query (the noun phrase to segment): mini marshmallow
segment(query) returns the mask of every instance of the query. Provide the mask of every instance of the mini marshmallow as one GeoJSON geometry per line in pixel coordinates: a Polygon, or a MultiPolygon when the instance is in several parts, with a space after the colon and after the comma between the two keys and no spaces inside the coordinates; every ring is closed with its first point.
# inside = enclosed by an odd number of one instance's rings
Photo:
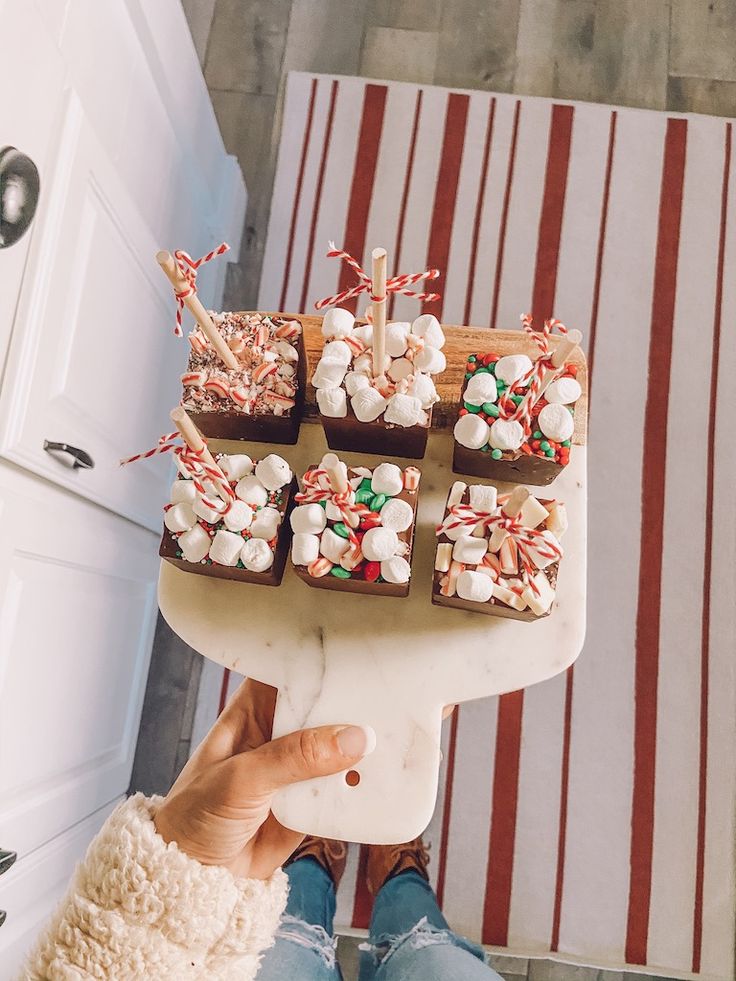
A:
{"type": "Polygon", "coordinates": [[[532,369],[532,363],[529,357],[523,353],[519,355],[510,355],[502,357],[496,362],[495,373],[497,379],[506,382],[507,385],[511,385],[524,376],[532,369]]]}
{"type": "Polygon", "coordinates": [[[332,418],[343,418],[347,416],[347,397],[345,389],[339,387],[335,388],[318,388],[316,393],[319,410],[322,416],[332,418]]]}
{"type": "Polygon", "coordinates": [[[382,526],[396,532],[402,532],[411,527],[413,520],[413,509],[407,502],[396,498],[392,498],[385,503],[380,512],[381,522],[382,526]]]}
{"type": "Polygon", "coordinates": [[[257,463],[254,474],[268,491],[276,491],[291,481],[293,474],[287,462],[281,457],[275,454],[270,454],[257,463]]]}
{"type": "Polygon", "coordinates": [[[579,383],[575,378],[568,377],[564,377],[555,380],[544,390],[544,397],[548,403],[556,403],[567,405],[574,403],[579,399],[582,393],[582,389],[579,383]]]}
{"type": "MultiPolygon", "coordinates": [[[[373,376],[373,359],[372,352],[363,354],[354,359],[353,364],[353,370],[373,376]]],[[[385,353],[383,364],[383,372],[387,371],[391,363],[391,358],[389,354],[385,353]]]]}
{"type": "Polygon", "coordinates": [[[484,538],[477,538],[470,535],[466,533],[455,541],[452,556],[454,560],[467,565],[479,565],[487,551],[487,540],[484,538]]]}
{"type": "Polygon", "coordinates": [[[424,338],[426,344],[438,349],[442,348],[446,341],[445,336],[436,317],[430,314],[423,314],[413,321],[411,331],[415,336],[424,338]]]}
{"type": "Polygon", "coordinates": [[[563,536],[568,527],[568,520],[566,508],[564,504],[560,502],[552,502],[549,507],[549,516],[546,523],[546,527],[550,531],[559,539],[563,536]]]}
{"type": "Polygon", "coordinates": [[[319,535],[324,529],[326,525],[326,516],[325,509],[316,503],[312,503],[299,506],[292,511],[290,519],[292,529],[295,534],[302,534],[319,535]]]}
{"type": "Polygon", "coordinates": [[[480,406],[487,402],[495,403],[498,396],[497,384],[494,376],[486,372],[483,372],[472,376],[468,382],[466,389],[463,395],[463,401],[473,405],[480,406]]]}
{"type": "Polygon", "coordinates": [[[403,488],[403,476],[401,468],[395,464],[389,463],[381,463],[374,470],[371,479],[371,489],[374,494],[384,494],[393,497],[399,494],[403,488]]]}
{"type": "Polygon", "coordinates": [[[227,529],[232,532],[239,532],[249,527],[253,518],[253,510],[249,505],[242,501],[236,499],[231,505],[224,517],[224,523],[227,529]]]}
{"type": "Polygon", "coordinates": [[[408,344],[408,336],[411,330],[409,322],[393,322],[386,325],[385,334],[385,348],[388,354],[394,358],[399,358],[403,356],[406,351],[408,344]]]}
{"type": "Polygon", "coordinates": [[[198,563],[207,556],[210,546],[211,540],[209,535],[201,525],[197,524],[179,537],[177,541],[177,545],[181,550],[185,559],[190,562],[198,563]]]}
{"type": "Polygon", "coordinates": [[[292,542],[291,557],[294,565],[308,565],[312,562],[317,560],[319,553],[320,541],[318,535],[306,533],[296,533],[293,537],[292,542]]]}
{"type": "Polygon", "coordinates": [[[520,423],[514,420],[505,420],[498,417],[491,426],[488,441],[493,448],[505,451],[515,451],[521,446],[525,438],[524,430],[520,423]]]}
{"type": "Polygon", "coordinates": [[[352,397],[361,389],[370,386],[370,378],[366,375],[355,371],[351,371],[346,374],[344,381],[347,394],[352,397]]]}
{"type": "Polygon", "coordinates": [[[508,606],[519,611],[524,610],[527,605],[526,600],[522,598],[501,582],[493,582],[489,580],[492,585],[492,591],[493,597],[508,606]]]}
{"type": "Polygon", "coordinates": [[[184,503],[193,504],[197,496],[196,488],[191,480],[180,480],[176,479],[172,485],[170,493],[170,502],[173,504],[184,503]]]}
{"type": "Polygon", "coordinates": [[[376,561],[381,562],[390,558],[396,554],[399,544],[399,540],[395,531],[382,527],[375,527],[367,531],[362,539],[361,546],[364,557],[369,561],[376,561]]]}
{"type": "Polygon", "coordinates": [[[454,438],[460,445],[473,450],[479,450],[489,441],[489,428],[486,422],[474,414],[469,413],[459,418],[454,427],[454,438]]]}
{"type": "Polygon", "coordinates": [[[240,559],[247,570],[258,573],[263,572],[272,566],[274,559],[274,554],[266,541],[262,539],[250,539],[242,544],[242,548],[240,554],[240,559]]]}
{"type": "Polygon", "coordinates": [[[574,423],[572,414],[566,406],[552,403],[545,406],[538,415],[538,426],[547,438],[560,443],[571,438],[574,431],[574,423]]]}
{"type": "Polygon", "coordinates": [[[225,566],[232,567],[236,565],[239,559],[243,541],[241,536],[225,530],[218,530],[211,542],[209,556],[213,562],[225,566]]]}
{"type": "Polygon", "coordinates": [[[226,455],[220,458],[219,465],[229,481],[237,481],[253,472],[253,462],[250,456],[243,454],[234,454],[232,455],[226,455]]]}
{"type": "Polygon", "coordinates": [[[326,528],[322,534],[320,541],[320,553],[334,563],[339,563],[342,556],[349,547],[350,543],[346,538],[339,536],[329,528],[326,528]]]}
{"type": "Polygon", "coordinates": [[[430,345],[426,345],[416,356],[414,360],[414,365],[417,370],[426,372],[430,374],[438,374],[444,371],[446,367],[446,358],[442,351],[437,348],[430,345]]]}
{"type": "Polygon", "coordinates": [[[354,328],[352,335],[353,337],[363,342],[367,347],[371,347],[373,342],[373,327],[371,323],[354,328]]]}
{"type": "Polygon", "coordinates": [[[409,581],[411,573],[411,568],[409,562],[401,556],[396,555],[381,562],[381,575],[386,582],[397,584],[403,584],[409,581]]]}
{"type": "Polygon", "coordinates": [[[250,526],[250,531],[253,538],[261,539],[269,541],[277,535],[279,526],[281,522],[281,515],[277,508],[269,507],[264,507],[256,512],[255,516],[250,526]]]}
{"type": "Polygon", "coordinates": [[[329,388],[337,388],[342,384],[348,367],[340,361],[322,358],[319,362],[312,377],[311,383],[316,389],[329,388]]]}
{"type": "Polygon", "coordinates": [[[447,505],[448,510],[453,507],[461,503],[467,487],[466,483],[458,480],[453,483],[448,496],[447,505]]]}
{"type": "Polygon", "coordinates": [[[469,570],[465,570],[457,577],[456,588],[457,595],[463,600],[482,603],[489,602],[494,591],[494,583],[492,579],[484,574],[469,570]]]}
{"type": "Polygon", "coordinates": [[[374,388],[369,386],[359,389],[351,399],[351,407],[357,419],[362,423],[371,422],[378,418],[385,410],[389,401],[374,388]]]}
{"type": "Polygon", "coordinates": [[[532,580],[538,591],[537,595],[528,583],[524,588],[522,595],[531,610],[538,616],[546,614],[550,608],[555,597],[555,592],[552,588],[547,578],[542,572],[538,572],[532,580]]]}
{"type": "Polygon", "coordinates": [[[429,375],[421,373],[417,373],[409,387],[406,394],[419,399],[424,410],[428,409],[434,404],[440,400],[434,383],[429,375]]]}
{"type": "Polygon", "coordinates": [[[404,394],[396,393],[389,398],[384,417],[384,422],[401,426],[405,428],[419,424],[422,420],[423,412],[420,399],[404,394]]]}
{"type": "Polygon", "coordinates": [[[209,524],[215,524],[221,519],[221,511],[211,507],[200,498],[194,503],[193,508],[194,513],[209,524]]]}
{"type": "Polygon", "coordinates": [[[497,505],[497,490],[495,486],[489,485],[470,485],[469,492],[469,503],[471,508],[475,510],[490,513],[496,509],[497,505]]]}
{"type": "Polygon", "coordinates": [[[436,571],[445,572],[449,570],[452,559],[453,546],[449,543],[440,543],[437,547],[435,563],[434,567],[436,571]]]}
{"type": "Polygon", "coordinates": [[[355,318],[351,312],[342,308],[336,307],[328,310],[324,316],[322,326],[322,333],[324,337],[332,339],[338,339],[347,336],[352,332],[355,322],[355,318]]]}
{"type": "Polygon", "coordinates": [[[540,503],[536,497],[530,495],[526,500],[522,506],[519,516],[520,523],[527,528],[535,528],[543,522],[545,522],[549,516],[547,509],[540,503]]]}
{"type": "Polygon", "coordinates": [[[393,361],[388,370],[388,377],[397,382],[414,373],[414,366],[410,360],[400,357],[393,361]]]}
{"type": "Polygon", "coordinates": [[[337,361],[347,366],[352,362],[352,353],[348,344],[341,340],[336,340],[327,343],[323,349],[322,358],[326,360],[337,361]]]}
{"type": "Polygon", "coordinates": [[[238,498],[248,504],[260,507],[265,506],[268,500],[268,492],[256,475],[249,475],[242,478],[236,486],[235,491],[238,498]]]}
{"type": "Polygon", "coordinates": [[[193,509],[190,503],[182,502],[174,505],[165,512],[164,517],[164,523],[167,529],[173,533],[177,533],[189,531],[197,522],[197,518],[193,509]]]}

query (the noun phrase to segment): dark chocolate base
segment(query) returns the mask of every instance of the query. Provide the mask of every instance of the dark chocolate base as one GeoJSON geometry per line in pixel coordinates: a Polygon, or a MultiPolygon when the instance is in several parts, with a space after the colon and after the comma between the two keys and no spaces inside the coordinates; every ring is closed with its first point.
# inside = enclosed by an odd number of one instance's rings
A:
{"type": "Polygon", "coordinates": [[[564,469],[562,465],[548,458],[543,458],[536,455],[520,454],[514,459],[493,459],[490,453],[466,448],[454,441],[453,472],[473,476],[511,483],[545,486],[551,483],[564,469]]]}
{"type": "Polygon", "coordinates": [[[160,556],[183,571],[216,578],[269,586],[279,586],[282,580],[291,545],[292,532],[289,516],[294,506],[294,496],[298,489],[296,478],[293,478],[286,491],[285,510],[278,534],[278,539],[272,566],[264,572],[258,573],[245,569],[220,565],[214,563],[208,564],[189,562],[177,556],[178,548],[177,541],[165,527],[159,551],[160,556]]]}
{"type": "Polygon", "coordinates": [[[369,423],[362,423],[355,416],[348,403],[348,415],[343,418],[320,416],[328,445],[330,449],[383,455],[411,459],[422,459],[425,455],[428,435],[432,419],[432,409],[428,410],[429,421],[426,426],[401,427],[388,425],[380,419],[369,423]]]}

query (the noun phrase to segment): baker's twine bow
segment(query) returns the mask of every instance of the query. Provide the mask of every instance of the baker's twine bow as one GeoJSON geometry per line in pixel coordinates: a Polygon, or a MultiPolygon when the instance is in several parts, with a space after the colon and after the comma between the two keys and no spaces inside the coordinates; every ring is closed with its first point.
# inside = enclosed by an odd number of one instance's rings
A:
{"type": "MultiPolygon", "coordinates": [[[[377,303],[384,301],[386,296],[376,296],[373,292],[373,284],[371,279],[363,269],[355,258],[345,251],[337,249],[334,242],[330,242],[327,257],[342,259],[354,270],[359,280],[357,285],[334,295],[321,299],[315,303],[315,309],[320,310],[328,306],[336,305],[365,293],[369,293],[372,302],[377,303]]],[[[417,292],[406,288],[424,279],[433,280],[438,278],[440,274],[439,269],[429,269],[419,273],[398,275],[387,280],[386,287],[386,294],[395,293],[412,297],[421,301],[432,302],[439,300],[440,295],[435,293],[417,292]]]]}
{"type": "Polygon", "coordinates": [[[534,361],[529,372],[506,390],[497,402],[503,419],[516,420],[521,424],[527,437],[531,430],[531,418],[533,406],[538,399],[543,379],[548,369],[553,369],[552,357],[553,351],[548,340],[554,330],[563,335],[568,332],[564,324],[557,319],[547,319],[541,331],[534,330],[532,314],[521,314],[522,327],[538,347],[539,355],[534,361]],[[524,398],[517,406],[511,398],[514,388],[527,385],[527,389],[524,398]]]}
{"type": "Polygon", "coordinates": [[[171,452],[179,459],[183,467],[193,482],[205,505],[223,516],[228,512],[236,498],[235,493],[220,468],[213,468],[203,458],[206,443],[202,451],[196,452],[186,445],[175,442],[181,435],[177,432],[161,435],[156,447],[120,461],[120,467],[164,453],[171,452]],[[205,485],[205,481],[211,482],[220,496],[216,498],[210,497],[205,485]]]}
{"type": "Polygon", "coordinates": [[[214,258],[230,250],[229,244],[223,242],[216,248],[197,260],[193,260],[189,254],[182,250],[176,250],[173,254],[178,267],[187,284],[181,291],[173,290],[177,304],[176,319],[174,334],[179,337],[183,336],[182,325],[182,318],[184,307],[184,300],[188,297],[197,293],[196,284],[197,272],[201,265],[208,263],[214,258]]]}
{"type": "Polygon", "coordinates": [[[305,474],[303,479],[304,489],[295,495],[295,500],[301,504],[329,501],[337,507],[344,519],[344,524],[348,530],[350,543],[357,546],[360,542],[351,525],[352,517],[367,514],[371,510],[364,504],[360,504],[350,501],[350,490],[345,493],[339,493],[332,490],[323,488],[319,483],[319,478],[328,476],[324,469],[316,469],[305,474]]]}
{"type": "Polygon", "coordinates": [[[537,596],[540,592],[533,580],[535,566],[539,568],[528,550],[532,548],[543,558],[558,561],[563,553],[561,546],[555,545],[548,540],[540,529],[527,528],[520,523],[518,516],[513,518],[498,510],[491,512],[475,509],[466,504],[459,504],[452,507],[443,521],[436,529],[437,535],[466,526],[471,532],[479,523],[486,532],[502,529],[515,541],[521,559],[522,579],[537,596]]]}

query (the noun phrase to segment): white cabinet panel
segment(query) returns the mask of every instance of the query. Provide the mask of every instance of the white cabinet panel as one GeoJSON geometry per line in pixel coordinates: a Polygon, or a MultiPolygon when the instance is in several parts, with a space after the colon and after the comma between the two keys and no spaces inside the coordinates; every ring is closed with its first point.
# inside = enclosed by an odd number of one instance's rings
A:
{"type": "Polygon", "coordinates": [[[0,842],[22,856],[126,790],[130,775],[156,612],[155,587],[158,564],[154,535],[83,501],[2,466],[0,470],[0,521],[3,531],[0,547],[0,842]]]}

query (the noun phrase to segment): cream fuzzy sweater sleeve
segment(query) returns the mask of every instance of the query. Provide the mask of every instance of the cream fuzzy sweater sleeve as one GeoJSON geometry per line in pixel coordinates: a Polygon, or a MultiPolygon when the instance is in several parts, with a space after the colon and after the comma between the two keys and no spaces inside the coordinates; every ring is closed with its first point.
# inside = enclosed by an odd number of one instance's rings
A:
{"type": "Polygon", "coordinates": [[[251,981],[256,977],[261,953],[270,946],[286,901],[288,888],[286,875],[279,869],[269,880],[237,879],[224,868],[202,865],[159,837],[153,823],[153,812],[160,798],[148,799],[138,793],[116,809],[91,844],[72,881],[70,889],[28,963],[24,977],[30,981],[80,981],[87,978],[144,981],[211,981],[251,981]]]}

